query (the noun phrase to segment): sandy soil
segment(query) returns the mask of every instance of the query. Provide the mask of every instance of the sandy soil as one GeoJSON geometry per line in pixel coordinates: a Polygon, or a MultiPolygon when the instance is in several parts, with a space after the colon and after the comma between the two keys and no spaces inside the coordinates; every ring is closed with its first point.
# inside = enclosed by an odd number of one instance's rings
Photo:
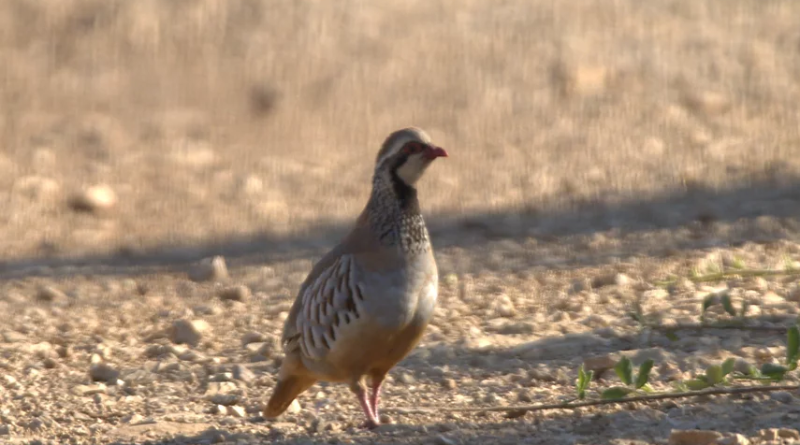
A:
{"type": "MultiPolygon", "coordinates": [[[[734,277],[700,286],[685,280],[663,291],[653,283],[670,276],[734,266],[783,269],[800,262],[800,3],[790,1],[476,1],[221,1],[5,0],[0,9],[0,231],[0,443],[493,443],[591,444],[667,443],[672,430],[699,428],[724,432],[718,443],[770,443],[774,428],[797,426],[798,392],[687,400],[532,414],[516,418],[460,413],[410,414],[396,408],[427,406],[490,406],[558,401],[570,396],[578,365],[594,356],[656,358],[655,386],[662,389],[730,356],[758,364],[782,358],[785,328],[797,318],[800,289],[792,276],[751,279],[734,277]],[[421,347],[395,370],[384,401],[391,423],[372,433],[357,429],[358,408],[344,387],[321,384],[302,397],[296,411],[274,422],[258,418],[258,409],[269,394],[280,358],[274,342],[297,287],[315,260],[336,242],[366,201],[375,151],[388,132],[407,125],[423,126],[452,155],[427,174],[420,191],[442,275],[441,304],[421,347]],[[697,321],[704,296],[722,291],[751,304],[750,323],[776,331],[714,330],[681,333],[675,342],[625,316],[637,302],[664,322],[697,321]],[[224,255],[230,278],[193,281],[189,277],[200,259],[224,255]],[[175,326],[197,342],[179,344],[175,326]]],[[[789,429],[772,442],[799,440],[789,429]]],[[[599,387],[618,383],[609,373],[599,387]]]]}

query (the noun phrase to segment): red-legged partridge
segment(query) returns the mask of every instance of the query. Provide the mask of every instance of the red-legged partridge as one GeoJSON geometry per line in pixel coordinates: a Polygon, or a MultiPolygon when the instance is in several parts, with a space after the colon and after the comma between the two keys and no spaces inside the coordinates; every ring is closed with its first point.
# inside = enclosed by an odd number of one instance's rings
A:
{"type": "Polygon", "coordinates": [[[445,150],[432,144],[428,135],[420,129],[407,128],[392,133],[385,141],[377,156],[370,199],[347,237],[315,265],[302,285],[285,323],[282,340],[285,355],[274,391],[264,411],[265,417],[275,417],[283,413],[296,397],[318,381],[349,383],[367,418],[366,427],[379,425],[378,405],[381,386],[387,373],[417,345],[433,313],[438,293],[438,273],[427,229],[420,211],[415,184],[436,158],[448,156],[445,150]],[[371,395],[367,392],[366,378],[370,381],[371,395]]]}

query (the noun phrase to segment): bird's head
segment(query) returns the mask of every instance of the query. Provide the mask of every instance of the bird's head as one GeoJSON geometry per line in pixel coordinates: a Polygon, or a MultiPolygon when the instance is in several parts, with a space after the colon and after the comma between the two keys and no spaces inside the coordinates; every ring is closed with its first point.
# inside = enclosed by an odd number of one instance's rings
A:
{"type": "Polygon", "coordinates": [[[409,187],[413,187],[427,169],[436,158],[449,156],[443,148],[433,145],[429,136],[421,129],[411,127],[396,131],[389,135],[383,144],[377,156],[375,171],[375,175],[387,175],[402,182],[409,187]]]}

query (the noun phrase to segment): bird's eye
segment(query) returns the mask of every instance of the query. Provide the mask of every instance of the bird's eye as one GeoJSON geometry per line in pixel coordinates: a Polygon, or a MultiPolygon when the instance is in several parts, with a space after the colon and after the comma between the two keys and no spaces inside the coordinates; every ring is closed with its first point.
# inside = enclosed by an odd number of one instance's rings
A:
{"type": "Polygon", "coordinates": [[[405,154],[409,154],[408,155],[417,153],[421,152],[423,149],[423,145],[417,142],[410,142],[405,145],[403,150],[405,154]]]}

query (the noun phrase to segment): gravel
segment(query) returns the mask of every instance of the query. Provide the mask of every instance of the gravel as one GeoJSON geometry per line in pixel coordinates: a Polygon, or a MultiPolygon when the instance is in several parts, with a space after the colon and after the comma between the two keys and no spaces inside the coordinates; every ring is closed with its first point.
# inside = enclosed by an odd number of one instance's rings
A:
{"type": "MultiPolygon", "coordinates": [[[[469,443],[499,438],[537,437],[533,443],[549,443],[547,437],[590,437],[600,441],[624,435],[673,443],[761,443],[771,437],[790,438],[795,430],[780,430],[782,422],[800,417],[794,390],[734,397],[719,396],[582,409],[579,423],[564,409],[518,416],[501,413],[406,413],[393,407],[492,407],[519,404],[555,403],[572,397],[579,365],[596,372],[588,396],[597,397],[597,390],[620,384],[612,368],[623,354],[636,365],[650,358],[656,362],[649,381],[655,391],[670,391],[675,380],[688,379],[729,357],[736,357],[735,370],[745,371],[766,361],[780,362],[785,354],[784,336],[760,330],[727,330],[677,331],[678,338],[670,340],[662,331],[645,329],[629,316],[631,300],[614,284],[566,295],[576,277],[594,278],[612,275],[605,267],[581,267],[555,272],[545,269],[528,275],[486,275],[477,280],[461,274],[460,282],[470,279],[473,293],[494,292],[498,297],[486,304],[475,304],[464,298],[458,286],[441,285],[439,306],[421,346],[388,375],[382,400],[387,422],[377,433],[360,431],[361,413],[346,385],[320,383],[301,396],[278,421],[257,420],[276,380],[281,358],[278,336],[283,323],[282,313],[290,306],[299,278],[285,272],[282,279],[265,281],[261,265],[244,265],[232,270],[230,289],[247,286],[264,297],[264,305],[249,298],[247,310],[230,316],[235,307],[197,311],[200,306],[214,307],[221,290],[211,281],[186,293],[187,277],[165,271],[147,281],[148,297],[142,297],[135,286],[123,284],[127,277],[103,278],[106,288],[116,289],[115,304],[109,304],[107,293],[92,290],[98,275],[59,281],[59,286],[84,296],[72,305],[58,305],[58,299],[39,301],[36,307],[23,300],[0,305],[9,322],[0,335],[5,358],[0,383],[8,397],[0,410],[0,433],[14,440],[35,437],[58,441],[63,433],[83,437],[94,434],[102,444],[133,437],[177,443],[182,435],[200,443],[218,433],[252,439],[263,435],[291,442],[314,436],[314,440],[370,442],[373,435],[403,443],[446,441],[469,443]],[[536,305],[520,289],[535,289],[536,294],[552,296],[536,305]],[[492,319],[499,305],[514,306],[514,313],[492,319]],[[572,299],[595,295],[590,302],[574,305],[572,299]],[[558,314],[585,312],[589,308],[588,316],[562,317],[558,314]],[[510,327],[524,322],[526,329],[510,327]]],[[[667,271],[680,272],[694,254],[664,258],[627,260],[638,267],[625,270],[632,282],[649,284],[631,292],[643,298],[643,315],[699,323],[704,296],[723,288],[732,296],[746,295],[761,306],[798,303],[776,298],[794,291],[794,282],[781,276],[767,277],[756,290],[735,276],[695,288],[683,286],[664,292],[649,287],[667,271]],[[636,270],[654,270],[658,272],[646,276],[636,270]]],[[[793,322],[796,311],[783,308],[766,318],[748,317],[748,326],[784,326],[793,322]]],[[[37,277],[0,283],[0,293],[55,286],[37,277]]],[[[757,244],[749,244],[723,250],[760,267],[757,244]]],[[[800,246],[782,242],[772,253],[800,259],[800,246]]],[[[292,260],[269,263],[274,271],[288,271],[308,264],[292,260]]],[[[445,248],[436,252],[443,266],[465,253],[445,248]]],[[[731,319],[725,311],[707,310],[706,323],[731,319]]]]}

